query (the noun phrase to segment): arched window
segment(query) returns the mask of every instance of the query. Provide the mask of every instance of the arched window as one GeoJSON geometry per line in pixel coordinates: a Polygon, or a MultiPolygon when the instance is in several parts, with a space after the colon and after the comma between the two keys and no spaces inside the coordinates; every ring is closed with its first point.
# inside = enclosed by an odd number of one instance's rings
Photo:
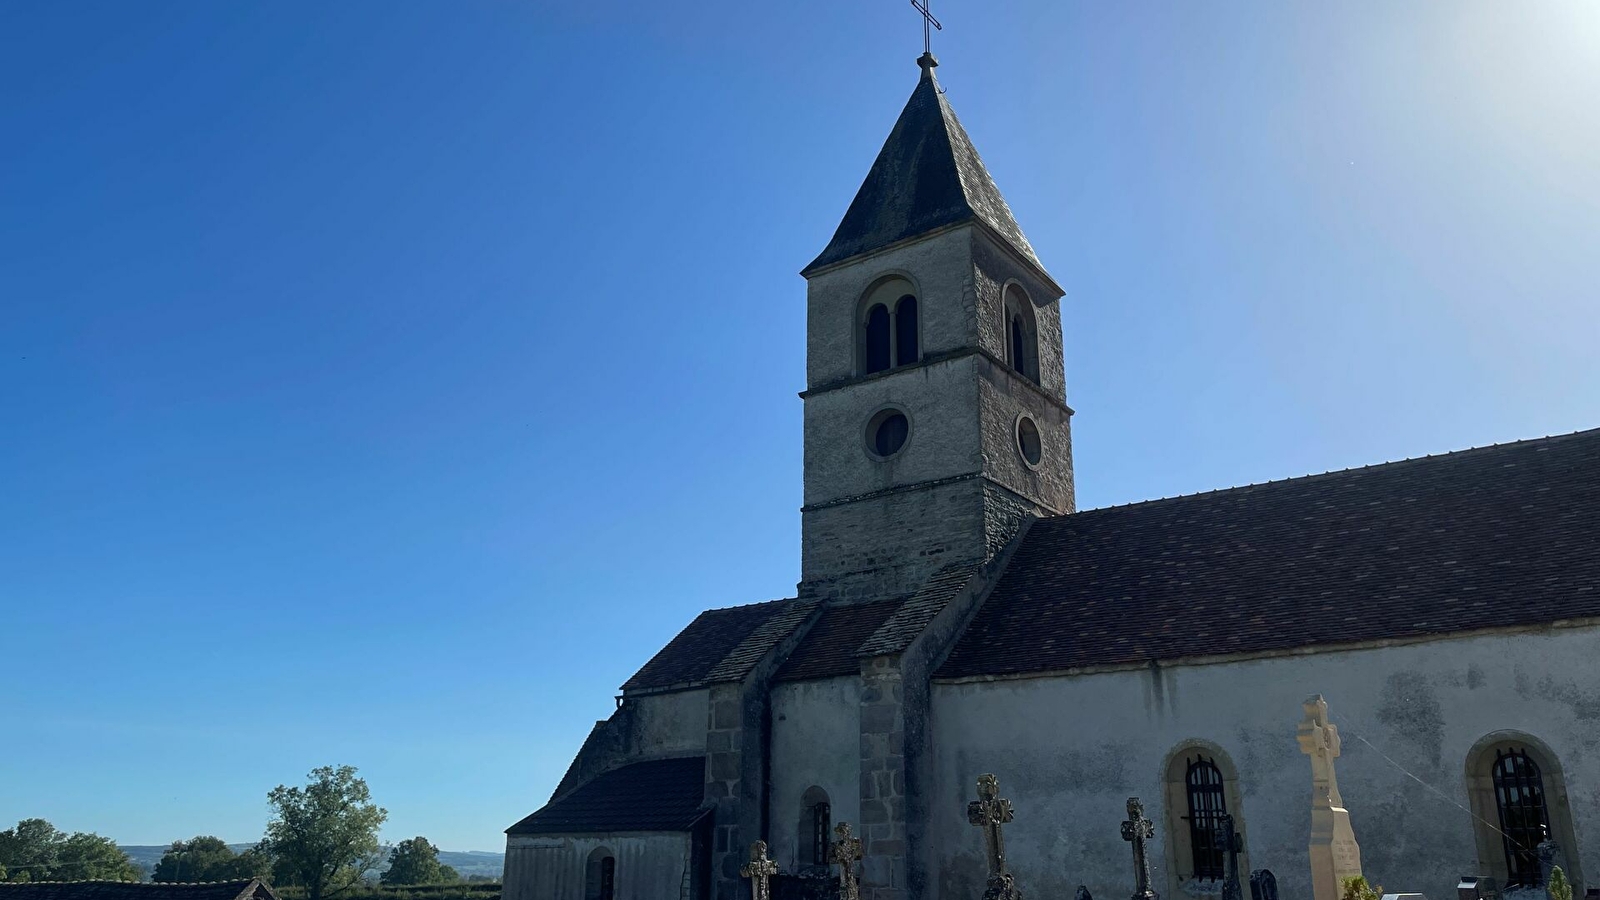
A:
{"type": "Polygon", "coordinates": [[[615,900],[616,859],[609,848],[600,847],[591,852],[587,862],[585,882],[585,900],[615,900]]]}
{"type": "MultiPolygon", "coordinates": [[[[1222,834],[1222,818],[1232,816],[1236,835],[1247,834],[1241,811],[1237,770],[1220,747],[1205,741],[1192,741],[1175,749],[1167,760],[1165,775],[1168,840],[1164,842],[1169,879],[1167,896],[1178,896],[1195,891],[1184,886],[1199,882],[1194,888],[1206,892],[1226,877],[1227,851],[1222,834]]],[[[1248,862],[1241,857],[1240,872],[1248,872],[1248,862]]]]}
{"type": "Polygon", "coordinates": [[[1536,848],[1546,835],[1549,823],[1540,768],[1522,748],[1497,749],[1491,777],[1494,789],[1499,822],[1510,885],[1536,886],[1543,882],[1536,848]]]}
{"type": "Polygon", "coordinates": [[[801,818],[798,831],[799,844],[796,862],[799,870],[818,867],[826,868],[828,864],[827,856],[832,825],[831,818],[831,805],[827,794],[822,788],[813,786],[804,792],[801,805],[801,818]]]}
{"type": "Polygon", "coordinates": [[[890,277],[879,282],[863,297],[858,328],[858,359],[860,375],[872,374],[900,366],[914,364],[920,360],[921,343],[920,338],[919,302],[909,281],[898,277],[890,277]]]}
{"type": "Polygon", "coordinates": [[[890,314],[886,306],[876,303],[867,312],[865,324],[865,373],[869,374],[889,369],[891,365],[891,343],[890,314]]]}
{"type": "Polygon", "coordinates": [[[1537,849],[1548,834],[1559,849],[1557,862],[1574,885],[1583,883],[1563,777],[1555,755],[1539,741],[1525,734],[1502,732],[1485,737],[1468,753],[1467,774],[1469,797],[1476,825],[1480,867],[1508,887],[1534,887],[1543,884],[1544,876],[1537,849]]]}
{"type": "Polygon", "coordinates": [[[915,362],[919,359],[918,302],[915,296],[907,294],[901,297],[897,303],[895,311],[896,365],[907,365],[915,362]]]}
{"type": "Polygon", "coordinates": [[[1004,330],[1007,365],[1024,377],[1036,384],[1040,383],[1036,323],[1032,302],[1018,285],[1012,284],[1006,287],[1004,295],[1004,330]]]}
{"type": "Polygon", "coordinates": [[[1221,880],[1225,874],[1224,847],[1221,838],[1221,820],[1227,811],[1222,774],[1214,761],[1197,754],[1186,765],[1186,791],[1193,877],[1202,880],[1221,880]]]}

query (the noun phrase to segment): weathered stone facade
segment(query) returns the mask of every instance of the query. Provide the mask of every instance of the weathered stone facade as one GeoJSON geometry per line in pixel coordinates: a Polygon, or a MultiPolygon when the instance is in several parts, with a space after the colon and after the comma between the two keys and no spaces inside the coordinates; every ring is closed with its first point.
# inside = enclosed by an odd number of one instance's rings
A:
{"type": "Polygon", "coordinates": [[[972,900],[984,894],[1066,897],[1080,884],[1107,898],[1133,890],[1128,845],[1117,838],[1130,795],[1147,798],[1149,823],[1132,814],[1143,896],[1215,897],[1189,831],[1188,757],[1209,758],[1244,864],[1273,867],[1290,896],[1309,896],[1310,785],[1294,729],[1305,695],[1327,694],[1348,737],[1338,769],[1367,868],[1392,888],[1441,892],[1468,868],[1504,879],[1508,865],[1493,829],[1495,785],[1487,767],[1508,747],[1540,761],[1552,825],[1576,887],[1600,867],[1600,754],[1594,753],[1600,674],[1592,655],[1600,623],[1600,476],[1600,432],[1578,445],[1551,443],[1435,479],[1419,469],[1298,480],[1294,492],[1251,488],[1074,515],[1071,413],[1066,401],[1059,288],[1041,266],[935,85],[925,56],[923,80],[829,248],[809,267],[801,569],[798,599],[705,611],[628,683],[616,714],[597,725],[557,791],[568,807],[539,821],[556,801],[509,831],[506,900],[599,896],[581,874],[599,852],[615,852],[617,897],[745,900],[752,845],[789,877],[820,870],[818,835],[831,822],[851,822],[862,841],[860,896],[866,900],[972,900]],[[881,372],[864,364],[864,314],[885,295],[897,303],[903,293],[917,298],[916,354],[881,372]],[[599,804],[646,825],[573,827],[571,803],[607,779],[652,766],[680,770],[673,816],[664,791],[631,782],[599,804]],[[1005,870],[963,814],[978,775],[1001,778],[1016,816],[1006,827],[1005,870]],[[869,451],[868,421],[888,408],[906,416],[904,444],[889,453],[869,451]],[[1377,622],[1364,640],[1335,644],[1342,632],[1377,622]],[[1511,539],[1530,535],[1520,555],[1492,556],[1511,539]],[[1496,619],[1533,608],[1516,629],[1496,619]],[[1018,442],[1024,418],[1038,444],[1018,442]]]}
{"type": "Polygon", "coordinates": [[[957,563],[980,563],[993,555],[1028,517],[1069,512],[1074,508],[1070,419],[1062,378],[1059,290],[976,223],[952,228],[812,274],[808,294],[808,387],[805,399],[805,456],[801,594],[842,602],[910,594],[940,567],[957,563]],[[870,375],[859,371],[862,299],[886,278],[901,279],[920,301],[921,359],[870,375]],[[1041,382],[1035,385],[1005,363],[1003,291],[1008,283],[1023,288],[1033,302],[1041,382]],[[866,427],[875,414],[889,407],[904,412],[911,426],[904,448],[886,460],[868,452],[866,427]],[[1041,434],[1042,459],[1030,465],[1018,448],[1017,427],[1027,415],[1041,434]]]}

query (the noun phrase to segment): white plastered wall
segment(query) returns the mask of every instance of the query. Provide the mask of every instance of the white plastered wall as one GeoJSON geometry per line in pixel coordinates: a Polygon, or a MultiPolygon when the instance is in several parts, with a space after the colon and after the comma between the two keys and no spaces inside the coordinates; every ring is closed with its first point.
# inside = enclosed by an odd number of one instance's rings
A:
{"type": "Polygon", "coordinates": [[[573,836],[508,835],[504,880],[503,900],[584,900],[587,863],[593,850],[607,848],[615,858],[615,900],[662,900],[667,897],[677,897],[690,859],[690,837],[688,833],[623,833],[573,836]]]}
{"type": "Polygon", "coordinates": [[[1577,869],[1592,882],[1600,868],[1600,664],[1595,655],[1600,629],[1573,628],[1221,664],[1030,679],[934,685],[932,707],[936,776],[932,829],[937,866],[929,898],[956,900],[981,895],[984,869],[982,837],[963,816],[979,773],[996,773],[1017,817],[1005,832],[1011,867],[1029,895],[1068,897],[1081,882],[1096,896],[1118,897],[1132,892],[1131,855],[1118,830],[1128,796],[1141,796],[1159,831],[1151,855],[1155,888],[1168,895],[1164,842],[1172,826],[1162,791],[1164,760],[1181,743],[1200,738],[1224,749],[1239,771],[1240,814],[1249,840],[1249,865],[1273,869],[1285,897],[1310,897],[1307,857],[1311,780],[1309,764],[1294,740],[1304,698],[1321,692],[1345,737],[1336,772],[1370,878],[1389,890],[1448,895],[1460,874],[1483,871],[1468,806],[1465,761],[1473,745],[1490,732],[1513,730],[1533,735],[1554,753],[1564,774],[1566,797],[1551,799],[1554,815],[1571,815],[1577,847],[1565,849],[1577,869]]]}
{"type": "Polygon", "coordinates": [[[788,872],[796,871],[802,796],[807,789],[816,785],[827,792],[834,822],[849,821],[859,834],[859,776],[860,770],[859,677],[849,676],[815,681],[782,683],[773,687],[772,772],[769,818],[771,854],[788,872]]]}

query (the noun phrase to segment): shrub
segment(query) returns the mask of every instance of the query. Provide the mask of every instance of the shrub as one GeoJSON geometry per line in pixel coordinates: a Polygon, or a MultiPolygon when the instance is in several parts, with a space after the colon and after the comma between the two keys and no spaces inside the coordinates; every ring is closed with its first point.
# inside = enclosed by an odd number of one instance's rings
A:
{"type": "Polygon", "coordinates": [[[1363,876],[1352,876],[1343,879],[1342,884],[1343,889],[1342,900],[1381,900],[1381,887],[1374,889],[1363,876]]]}

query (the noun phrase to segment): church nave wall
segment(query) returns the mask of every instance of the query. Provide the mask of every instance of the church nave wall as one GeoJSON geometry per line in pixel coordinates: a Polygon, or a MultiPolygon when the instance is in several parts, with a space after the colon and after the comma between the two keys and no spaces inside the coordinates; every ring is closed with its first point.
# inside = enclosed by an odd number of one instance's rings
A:
{"type": "MultiPolygon", "coordinates": [[[[1307,856],[1312,771],[1294,740],[1304,699],[1322,693],[1344,742],[1335,770],[1370,880],[1390,890],[1447,893],[1461,873],[1493,873],[1496,859],[1483,860],[1469,792],[1468,756],[1480,757],[1490,735],[1530,736],[1533,752],[1553,755],[1546,782],[1550,810],[1572,874],[1591,880],[1600,869],[1600,757],[1594,730],[1600,719],[1600,667],[1591,662],[1599,630],[1591,627],[1480,636],[1406,645],[1229,663],[986,682],[938,683],[933,690],[934,780],[931,827],[939,870],[929,900],[954,900],[981,894],[984,868],[981,837],[962,815],[979,773],[994,773],[1016,809],[1016,821],[1006,829],[1007,858],[1029,893],[1068,897],[1080,882],[1098,896],[1121,896],[1130,889],[1130,851],[1117,832],[1128,796],[1141,796],[1158,832],[1151,856],[1156,888],[1170,897],[1209,895],[1192,884],[1170,891],[1170,841],[1183,810],[1172,811],[1167,780],[1174,752],[1198,742],[1223,752],[1237,779],[1230,789],[1247,841],[1248,865],[1273,869],[1286,896],[1310,896],[1307,856]],[[1408,773],[1450,798],[1441,799],[1408,773]]],[[[1498,854],[1498,838],[1480,843],[1498,854]]]]}
{"type": "Polygon", "coordinates": [[[706,729],[709,691],[702,689],[627,698],[627,704],[634,709],[634,753],[640,756],[686,755],[703,753],[706,748],[706,729]]]}
{"type": "Polygon", "coordinates": [[[610,856],[616,900],[656,900],[677,895],[676,886],[682,884],[691,856],[691,839],[688,833],[627,833],[572,836],[513,835],[508,838],[504,875],[504,900],[586,900],[591,882],[598,879],[599,862],[610,856]]]}
{"type": "Polygon", "coordinates": [[[772,770],[769,803],[769,841],[772,857],[792,873],[810,865],[799,857],[807,789],[819,788],[826,793],[833,822],[848,821],[860,831],[860,737],[859,728],[860,678],[849,676],[814,681],[781,683],[772,689],[772,770]]]}

